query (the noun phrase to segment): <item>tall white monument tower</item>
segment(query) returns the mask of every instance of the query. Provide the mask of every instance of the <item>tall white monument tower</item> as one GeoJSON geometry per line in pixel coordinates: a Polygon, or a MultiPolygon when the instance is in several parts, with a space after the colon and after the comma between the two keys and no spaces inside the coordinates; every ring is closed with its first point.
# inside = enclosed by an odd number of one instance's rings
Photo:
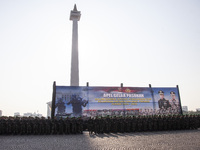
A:
{"type": "Polygon", "coordinates": [[[78,50],[78,22],[80,19],[81,14],[80,11],[77,10],[76,4],[75,4],[73,9],[70,14],[70,20],[74,21],[73,22],[72,39],[72,47],[71,64],[71,80],[70,82],[71,86],[79,86],[79,67],[78,50]]]}

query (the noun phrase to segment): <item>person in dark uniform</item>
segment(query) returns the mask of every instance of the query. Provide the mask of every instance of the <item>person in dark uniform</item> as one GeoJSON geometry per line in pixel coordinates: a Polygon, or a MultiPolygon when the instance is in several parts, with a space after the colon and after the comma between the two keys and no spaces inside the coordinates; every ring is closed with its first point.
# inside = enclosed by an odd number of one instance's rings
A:
{"type": "Polygon", "coordinates": [[[137,131],[140,132],[144,129],[141,128],[143,127],[142,120],[143,120],[141,116],[138,116],[137,121],[137,131]]]}
{"type": "Polygon", "coordinates": [[[57,120],[53,118],[52,121],[52,134],[57,134],[57,120]]]}
{"type": "Polygon", "coordinates": [[[21,118],[20,125],[21,130],[19,131],[21,131],[20,134],[23,135],[26,133],[26,127],[25,122],[25,118],[21,118]]]}
{"type": "Polygon", "coordinates": [[[125,125],[126,129],[126,132],[129,132],[127,133],[131,132],[131,117],[126,116],[128,117],[125,118],[125,122],[126,126],[125,125]]]}
{"type": "Polygon", "coordinates": [[[164,131],[168,130],[168,118],[165,114],[163,117],[163,130],[166,130],[164,131]]]}
{"type": "Polygon", "coordinates": [[[147,131],[148,129],[148,124],[147,117],[145,116],[142,117],[142,122],[143,128],[142,129],[143,131],[147,131]]]}
{"type": "Polygon", "coordinates": [[[52,129],[52,125],[50,117],[47,118],[49,119],[45,119],[45,126],[46,130],[45,134],[49,135],[50,134],[51,134],[52,129]]]}
{"type": "Polygon", "coordinates": [[[106,118],[105,122],[106,124],[106,133],[110,133],[111,122],[110,119],[109,114],[106,118]]]}
{"type": "Polygon", "coordinates": [[[124,133],[124,118],[122,118],[122,115],[119,120],[120,128],[120,133],[124,133]]]}
{"type": "Polygon", "coordinates": [[[149,119],[147,119],[148,125],[148,131],[152,131],[153,129],[153,123],[152,116],[148,116],[147,118],[149,119]]]}
{"type": "Polygon", "coordinates": [[[158,130],[161,131],[163,130],[163,124],[164,126],[163,122],[163,119],[160,115],[158,118],[158,130]]]}
{"type": "Polygon", "coordinates": [[[70,130],[70,120],[67,116],[67,118],[65,118],[64,122],[65,130],[65,134],[70,134],[71,133],[70,130]]]}
{"type": "Polygon", "coordinates": [[[64,102],[61,97],[60,99],[59,97],[57,104],[56,102],[55,108],[57,108],[57,113],[60,115],[64,114],[65,112],[66,107],[64,102]]]}
{"type": "Polygon", "coordinates": [[[158,93],[159,93],[160,97],[159,101],[158,99],[158,104],[160,109],[165,109],[165,110],[169,108],[170,107],[172,106],[170,105],[169,101],[164,98],[164,92],[160,90],[158,93]]]}
{"type": "Polygon", "coordinates": [[[156,131],[158,130],[158,117],[156,116],[154,116],[153,121],[153,130],[156,131]]]}
{"type": "Polygon", "coordinates": [[[103,134],[104,132],[105,124],[105,120],[102,116],[100,119],[100,123],[99,121],[100,125],[99,123],[100,133],[103,134]]]}
{"type": "Polygon", "coordinates": [[[74,117],[72,118],[71,119],[71,125],[72,129],[71,127],[72,133],[72,134],[76,134],[77,132],[77,123],[75,122],[77,122],[75,117],[74,117]]]}
{"type": "Polygon", "coordinates": [[[138,120],[134,117],[136,116],[132,116],[131,123],[131,131],[134,132],[136,131],[136,127],[137,123],[136,121],[138,120]]]}
{"type": "Polygon", "coordinates": [[[8,135],[11,134],[12,128],[11,123],[12,125],[12,121],[10,117],[9,117],[7,121],[7,133],[8,135]]]}
{"type": "Polygon", "coordinates": [[[172,99],[171,97],[170,104],[172,109],[176,112],[178,113],[176,114],[180,114],[177,112],[180,112],[179,108],[180,110],[179,105],[180,107],[178,100],[176,100],[176,95],[174,94],[177,94],[173,91],[170,92],[172,99]]]}
{"type": "Polygon", "coordinates": [[[14,133],[15,135],[19,134],[20,122],[19,118],[17,116],[14,121],[14,133]]]}
{"type": "Polygon", "coordinates": [[[99,122],[100,124],[99,118],[95,118],[94,123],[94,131],[95,135],[99,134],[99,122]]]}
{"type": "Polygon", "coordinates": [[[93,118],[92,120],[91,116],[87,122],[87,127],[90,135],[91,134],[93,133],[93,118]]]}
{"type": "Polygon", "coordinates": [[[113,128],[113,133],[117,133],[118,127],[118,122],[116,121],[118,121],[115,115],[112,119],[111,125],[113,128]]]}
{"type": "Polygon", "coordinates": [[[71,104],[73,108],[73,113],[74,117],[77,117],[82,116],[82,106],[85,107],[86,107],[87,103],[89,102],[85,100],[79,96],[74,94],[71,96],[71,100],[66,104],[69,105],[71,104]]]}
{"type": "Polygon", "coordinates": [[[28,135],[32,134],[32,129],[31,118],[29,117],[26,121],[27,131],[26,131],[28,135]]]}
{"type": "Polygon", "coordinates": [[[64,132],[63,133],[64,129],[64,122],[62,118],[61,117],[58,121],[59,134],[63,134],[64,132]]]}

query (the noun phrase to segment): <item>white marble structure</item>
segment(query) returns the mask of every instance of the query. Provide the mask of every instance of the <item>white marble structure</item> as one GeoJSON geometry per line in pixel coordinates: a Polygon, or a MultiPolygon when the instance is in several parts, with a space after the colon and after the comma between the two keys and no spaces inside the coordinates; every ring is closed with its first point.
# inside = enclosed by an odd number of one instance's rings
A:
{"type": "Polygon", "coordinates": [[[75,4],[73,9],[70,14],[70,20],[74,21],[73,22],[72,39],[72,47],[71,64],[71,78],[70,85],[73,86],[79,86],[79,67],[78,50],[78,22],[80,19],[81,14],[80,11],[77,10],[76,4],[75,4]]]}
{"type": "Polygon", "coordinates": [[[45,103],[47,104],[47,118],[50,117],[51,117],[52,104],[51,100],[50,102],[45,103]]]}

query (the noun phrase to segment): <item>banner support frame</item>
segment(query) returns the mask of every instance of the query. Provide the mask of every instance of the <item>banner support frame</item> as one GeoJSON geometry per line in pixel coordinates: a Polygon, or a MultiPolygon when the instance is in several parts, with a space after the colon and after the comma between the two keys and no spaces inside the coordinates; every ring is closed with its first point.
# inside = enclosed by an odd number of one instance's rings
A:
{"type": "Polygon", "coordinates": [[[55,105],[56,91],[56,81],[53,82],[53,87],[52,100],[52,108],[51,115],[51,119],[54,119],[55,115],[55,105]]]}
{"type": "MultiPolygon", "coordinates": [[[[123,100],[123,116],[125,119],[125,110],[124,99],[123,100]]],[[[121,83],[121,91],[123,88],[123,83],[121,83]]]]}
{"type": "Polygon", "coordinates": [[[156,109],[155,104],[154,92],[152,88],[151,84],[149,84],[149,88],[150,88],[153,101],[153,111],[156,109]]]}
{"type": "Polygon", "coordinates": [[[176,85],[178,93],[180,106],[181,114],[182,116],[183,114],[181,102],[181,99],[179,90],[179,86],[177,85],[176,85]]]}

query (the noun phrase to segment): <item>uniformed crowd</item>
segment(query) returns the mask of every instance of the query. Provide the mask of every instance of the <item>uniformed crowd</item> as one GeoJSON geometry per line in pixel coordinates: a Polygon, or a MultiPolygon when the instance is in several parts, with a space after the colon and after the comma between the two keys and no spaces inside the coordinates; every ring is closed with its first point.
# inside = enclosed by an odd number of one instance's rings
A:
{"type": "Polygon", "coordinates": [[[126,117],[115,117],[109,118],[111,117],[90,119],[88,121],[88,130],[90,134],[115,133],[134,132],[155,131],[162,131],[179,130],[183,130],[196,129],[200,128],[200,115],[176,115],[168,116],[162,115],[164,116],[159,116],[153,115],[155,116],[140,116],[136,117],[132,116],[126,117]]]}
{"type": "Polygon", "coordinates": [[[63,118],[57,119],[53,119],[47,118],[49,119],[41,118],[34,118],[30,117],[26,118],[26,117],[21,118],[5,117],[1,117],[0,120],[0,135],[35,135],[62,134],[82,134],[83,130],[83,122],[82,118],[71,118],[61,119],[63,118]]]}
{"type": "Polygon", "coordinates": [[[171,115],[167,116],[163,115],[155,116],[139,116],[115,117],[117,116],[112,117],[106,116],[108,117],[100,117],[84,119],[84,121],[81,117],[77,118],[68,118],[52,119],[25,117],[20,118],[18,117],[0,117],[0,135],[33,135],[64,134],[82,134],[84,130],[88,130],[90,134],[116,133],[133,132],[156,131],[184,130],[195,129],[200,128],[200,115],[171,115]]]}

